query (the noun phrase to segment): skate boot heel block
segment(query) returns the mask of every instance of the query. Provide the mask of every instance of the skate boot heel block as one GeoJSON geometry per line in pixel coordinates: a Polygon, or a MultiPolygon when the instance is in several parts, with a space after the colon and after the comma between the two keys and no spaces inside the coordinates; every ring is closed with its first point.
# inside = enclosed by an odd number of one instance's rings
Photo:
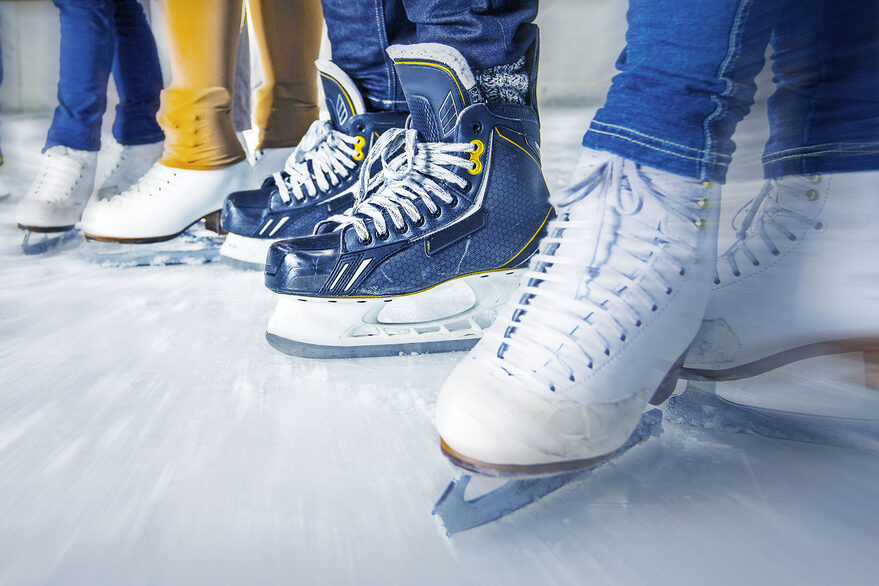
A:
{"type": "Polygon", "coordinates": [[[832,345],[832,349],[836,352],[844,353],[861,352],[863,356],[865,383],[866,387],[870,389],[879,391],[879,338],[839,342],[832,345]]]}
{"type": "Polygon", "coordinates": [[[216,233],[220,235],[224,235],[228,232],[221,227],[221,210],[216,211],[211,213],[204,217],[205,229],[216,233]]]}

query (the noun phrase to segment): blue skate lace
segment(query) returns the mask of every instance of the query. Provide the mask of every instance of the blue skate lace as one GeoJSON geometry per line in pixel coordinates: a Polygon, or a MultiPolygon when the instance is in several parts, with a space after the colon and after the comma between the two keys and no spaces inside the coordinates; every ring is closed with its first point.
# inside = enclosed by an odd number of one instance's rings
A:
{"type": "MultiPolygon", "coordinates": [[[[788,240],[793,242],[797,239],[796,235],[783,225],[782,220],[789,220],[818,229],[821,223],[801,213],[783,206],[780,200],[782,189],[797,197],[805,197],[809,199],[816,199],[818,194],[814,189],[803,190],[802,185],[787,185],[777,179],[771,179],[766,181],[758,194],[738,209],[733,218],[731,224],[736,234],[736,240],[719,258],[728,264],[734,277],[742,275],[736,256],[739,252],[744,255],[753,267],[760,267],[761,261],[748,245],[748,241],[757,236],[761,238],[772,255],[777,256],[781,253],[766,228],[772,227],[788,240]],[[741,223],[737,225],[739,217],[747,209],[747,213],[741,223]]],[[[812,175],[807,178],[813,184],[821,181],[820,175],[812,175]]],[[[719,272],[715,271],[714,284],[721,284],[719,272]]],[[[789,177],[783,181],[789,181],[794,178],[789,177]]]]}
{"type": "Polygon", "coordinates": [[[657,226],[637,217],[648,194],[660,202],[665,210],[697,231],[706,227],[702,212],[709,206],[707,198],[683,198],[666,195],[680,190],[680,185],[664,186],[665,176],[648,177],[638,164],[609,153],[602,158],[585,178],[564,192],[554,201],[561,216],[552,223],[517,292],[519,299],[512,303],[512,316],[505,321],[501,319],[485,336],[490,359],[507,374],[522,376],[555,391],[557,379],[552,371],[573,382],[577,368],[584,364],[592,370],[598,357],[610,356],[610,340],[614,337],[625,342],[631,328],[640,328],[648,313],[658,311],[659,301],[650,290],[671,294],[673,284],[663,273],[685,274],[682,258],[696,253],[697,245],[658,233],[657,226]],[[587,196],[600,199],[602,224],[597,235],[595,220],[575,220],[566,209],[587,196]],[[584,239],[584,245],[571,248],[583,252],[583,256],[559,256],[557,252],[564,240],[571,237],[584,239]],[[620,231],[623,216],[640,223],[642,230],[620,231]],[[588,291],[585,295],[553,290],[553,283],[566,286],[575,291],[588,291]],[[520,330],[527,315],[529,332],[523,335],[520,330]],[[596,243],[591,252],[586,244],[591,237],[596,243]],[[563,348],[574,349],[573,353],[562,352],[563,348]],[[599,250],[603,238],[607,243],[599,250]],[[535,303],[541,298],[547,303],[535,303]]]}
{"type": "Polygon", "coordinates": [[[273,176],[283,202],[289,205],[294,201],[300,202],[305,200],[306,196],[313,197],[320,191],[325,192],[337,185],[357,167],[357,158],[363,158],[361,138],[350,136],[333,128],[329,121],[318,120],[313,122],[294,153],[289,157],[282,172],[275,172],[273,176]]]}
{"type": "Polygon", "coordinates": [[[408,229],[404,215],[417,225],[423,224],[423,215],[415,203],[420,200],[431,215],[439,215],[440,209],[435,199],[446,205],[454,205],[456,198],[437,182],[451,183],[463,189],[467,184],[466,180],[452,172],[449,167],[474,169],[476,164],[469,159],[458,155],[473,152],[478,147],[471,143],[419,142],[415,129],[392,129],[385,132],[371,150],[361,169],[360,187],[354,207],[342,214],[332,216],[323,223],[334,223],[336,230],[351,224],[361,242],[368,243],[371,239],[366,220],[372,220],[377,238],[386,239],[389,233],[385,213],[397,231],[404,232],[408,229]],[[380,161],[382,170],[374,175],[372,169],[380,161]]]}

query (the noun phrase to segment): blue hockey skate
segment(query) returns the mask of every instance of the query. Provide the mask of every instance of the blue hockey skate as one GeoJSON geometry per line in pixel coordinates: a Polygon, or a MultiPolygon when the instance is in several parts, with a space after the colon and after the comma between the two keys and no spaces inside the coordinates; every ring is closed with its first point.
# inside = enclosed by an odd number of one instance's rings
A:
{"type": "Polygon", "coordinates": [[[308,357],[350,357],[465,350],[474,345],[517,283],[521,270],[535,251],[552,212],[539,160],[539,122],[535,98],[537,42],[524,60],[530,89],[521,104],[483,102],[472,71],[459,51],[437,43],[389,47],[410,109],[410,128],[389,130],[375,146],[361,172],[359,195],[354,207],[319,224],[312,236],[282,241],[271,246],[265,270],[265,284],[278,295],[278,304],[268,326],[267,339],[272,346],[285,353],[308,357]],[[381,163],[381,172],[372,177],[372,162],[381,163]]]}
{"type": "Polygon", "coordinates": [[[267,177],[260,189],[233,193],[227,199],[222,210],[221,225],[228,233],[219,254],[252,268],[264,269],[268,247],[277,240],[311,234],[316,224],[334,213],[342,212],[353,205],[359,170],[373,144],[386,129],[404,126],[407,112],[367,112],[364,102],[353,81],[331,61],[319,60],[315,63],[319,71],[331,120],[314,122],[294,152],[288,159],[283,170],[267,177]]]}

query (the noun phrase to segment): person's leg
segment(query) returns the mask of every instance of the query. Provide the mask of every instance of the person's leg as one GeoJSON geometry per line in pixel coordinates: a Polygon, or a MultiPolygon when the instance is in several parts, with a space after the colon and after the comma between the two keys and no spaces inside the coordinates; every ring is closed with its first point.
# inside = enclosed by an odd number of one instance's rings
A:
{"type": "Polygon", "coordinates": [[[776,91],[769,101],[770,136],[762,159],[767,180],[736,227],[736,239],[718,260],[712,295],[699,333],[687,358],[685,377],[722,381],[750,377],[791,362],[822,354],[861,351],[867,366],[864,379],[868,387],[879,390],[879,319],[874,288],[867,284],[879,278],[875,256],[879,248],[879,199],[875,198],[879,172],[879,8],[873,0],[854,0],[842,4],[831,0],[785,0],[772,36],[776,91]]]}
{"type": "MultiPolygon", "coordinates": [[[[335,212],[352,206],[362,166],[378,138],[388,130],[404,126],[408,115],[393,67],[385,51],[389,39],[399,40],[415,30],[405,17],[399,0],[323,0],[333,60],[318,59],[312,67],[312,56],[292,55],[286,47],[282,56],[272,57],[279,48],[281,34],[289,36],[301,26],[289,23],[278,30],[273,13],[278,9],[274,1],[263,0],[259,3],[265,14],[257,15],[266,27],[263,52],[268,54],[270,69],[283,69],[278,74],[269,71],[268,84],[259,89],[261,146],[282,146],[298,139],[304,124],[314,115],[295,100],[283,100],[311,88],[312,79],[306,83],[300,79],[303,71],[315,68],[321,82],[330,119],[311,124],[295,151],[275,166],[260,189],[231,193],[224,204],[221,218],[224,229],[229,232],[219,253],[236,261],[264,268],[268,247],[278,240],[310,234],[316,224],[335,212]],[[285,129],[277,126],[284,119],[285,129]]],[[[259,165],[271,164],[285,149],[277,148],[272,152],[260,151],[259,165]]],[[[310,49],[316,50],[316,37],[310,41],[307,35],[318,31],[316,27],[294,43],[311,43],[310,49]]],[[[305,10],[312,1],[298,0],[305,10]]]]}
{"type": "Polygon", "coordinates": [[[259,149],[295,146],[318,115],[317,77],[313,62],[318,56],[322,31],[322,18],[319,0],[248,0],[260,59],[263,81],[255,93],[254,121],[259,131],[259,149]]]}
{"type": "Polygon", "coordinates": [[[753,80],[764,64],[764,54],[778,9],[779,0],[687,0],[676,2],[672,11],[666,4],[643,0],[631,0],[628,14],[627,44],[617,63],[620,73],[615,76],[604,105],[595,116],[583,141],[584,146],[613,153],[656,168],[694,178],[723,182],[735,147],[731,139],[735,126],[749,111],[756,87],[753,80]]]}
{"type": "Polygon", "coordinates": [[[392,63],[385,52],[389,45],[412,42],[415,38],[415,27],[407,18],[400,0],[362,0],[355,2],[348,0],[322,0],[323,12],[332,49],[333,62],[338,66],[354,81],[363,97],[368,109],[382,111],[404,111],[408,109],[392,63]]]}
{"type": "Polygon", "coordinates": [[[61,43],[60,48],[60,68],[58,90],[58,106],[55,111],[53,121],[48,133],[44,151],[58,145],[85,151],[96,151],[100,149],[101,119],[105,111],[107,102],[107,87],[113,61],[115,42],[113,4],[108,0],[53,0],[60,12],[61,43]]]}
{"type": "Polygon", "coordinates": [[[872,1],[856,0],[842,3],[825,0],[787,0],[772,35],[773,63],[777,91],[769,99],[770,136],[763,157],[766,178],[800,174],[879,170],[879,4],[872,1]]]}
{"type": "Polygon", "coordinates": [[[521,76],[525,69],[524,56],[536,37],[536,27],[530,26],[537,14],[538,4],[536,0],[523,1],[519,0],[403,0],[408,18],[416,24],[418,43],[440,43],[454,47],[464,56],[476,76],[479,87],[487,101],[524,101],[529,85],[521,76]]]}
{"type": "Polygon", "coordinates": [[[242,16],[243,0],[201,0],[197,2],[182,2],[163,0],[162,5],[168,30],[171,60],[172,82],[162,93],[159,119],[166,138],[161,164],[170,167],[194,170],[207,170],[220,168],[245,160],[245,153],[236,136],[232,116],[232,108],[235,58],[242,16]]]}
{"type": "Polygon", "coordinates": [[[605,102],[584,138],[584,152],[569,189],[553,196],[558,215],[517,292],[475,349],[450,376],[437,400],[437,426],[446,454],[462,466],[491,473],[556,471],[581,466],[616,451],[633,432],[648,402],[662,403],[674,388],[683,357],[700,326],[715,269],[720,189],[733,150],[732,131],[750,107],[779,0],[678,0],[674,2],[629,1],[627,44],[605,102]]]}
{"type": "Polygon", "coordinates": [[[156,120],[159,104],[159,96],[163,86],[162,75],[154,39],[141,4],[136,0],[114,0],[114,19],[116,35],[115,56],[112,71],[119,99],[113,130],[114,137],[122,145],[139,145],[163,141],[164,135],[156,120]]]}

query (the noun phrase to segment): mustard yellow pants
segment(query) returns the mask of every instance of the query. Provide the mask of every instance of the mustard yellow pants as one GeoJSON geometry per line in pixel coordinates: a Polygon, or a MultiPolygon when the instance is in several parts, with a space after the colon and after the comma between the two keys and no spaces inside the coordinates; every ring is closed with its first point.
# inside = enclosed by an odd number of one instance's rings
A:
{"type": "MultiPolygon", "coordinates": [[[[198,170],[216,169],[245,160],[245,154],[235,134],[232,111],[235,59],[243,12],[243,0],[162,0],[171,58],[171,84],[162,92],[159,121],[165,133],[164,152],[160,162],[169,167],[198,170]]],[[[322,17],[319,0],[247,0],[257,45],[263,80],[254,97],[254,119],[259,132],[259,148],[295,146],[314,119],[318,118],[317,79],[313,63],[318,55],[321,35],[322,17]]]]}

